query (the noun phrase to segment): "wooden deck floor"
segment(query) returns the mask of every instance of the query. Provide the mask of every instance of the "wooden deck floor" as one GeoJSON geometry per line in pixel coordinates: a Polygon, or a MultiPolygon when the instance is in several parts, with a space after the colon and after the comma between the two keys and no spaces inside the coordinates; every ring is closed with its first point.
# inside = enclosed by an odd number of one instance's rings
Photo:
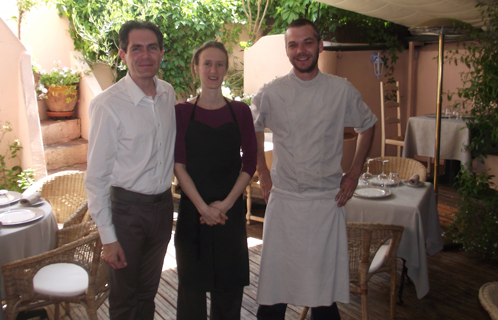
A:
{"type": "MultiPolygon", "coordinates": [[[[417,299],[413,284],[409,283],[405,286],[403,298],[404,304],[397,307],[396,319],[427,319],[431,320],[452,319],[490,319],[489,315],[481,306],[478,299],[478,290],[486,282],[498,280],[498,263],[483,260],[474,255],[465,253],[454,248],[444,250],[433,256],[428,256],[428,261],[430,284],[430,292],[423,299],[417,299]]],[[[174,245],[171,241],[166,258],[159,289],[156,299],[156,314],[155,319],[175,319],[176,309],[176,302],[177,278],[174,245]]],[[[255,300],[258,282],[261,241],[262,223],[253,222],[247,228],[249,237],[250,255],[251,284],[245,289],[243,302],[242,319],[254,319],[258,306],[255,300]]],[[[373,277],[369,284],[369,309],[370,319],[389,319],[389,299],[388,276],[380,274],[373,277]]],[[[361,319],[361,301],[357,295],[351,294],[351,304],[339,304],[339,309],[343,320],[361,319]]],[[[440,210],[451,212],[456,193],[451,188],[443,187],[439,195],[440,210]]],[[[286,319],[290,320],[297,319],[301,311],[301,307],[289,306],[286,319]]],[[[72,319],[87,319],[85,311],[77,306],[73,306],[72,313],[72,319]]],[[[108,319],[108,307],[106,303],[99,308],[99,319],[108,319]]],[[[264,210],[264,206],[255,204],[256,211],[264,210]]]]}

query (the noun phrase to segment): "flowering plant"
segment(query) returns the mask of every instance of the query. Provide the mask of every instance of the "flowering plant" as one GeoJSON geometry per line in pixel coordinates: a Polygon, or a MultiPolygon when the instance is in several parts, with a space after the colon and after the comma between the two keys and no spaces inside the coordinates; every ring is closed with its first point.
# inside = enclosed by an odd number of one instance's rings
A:
{"type": "Polygon", "coordinates": [[[40,99],[46,99],[48,98],[47,94],[50,87],[65,86],[70,86],[69,90],[76,89],[77,84],[80,82],[81,78],[80,72],[66,67],[60,67],[60,62],[49,72],[42,70],[40,73],[40,78],[36,89],[40,99]]]}
{"type": "Polygon", "coordinates": [[[222,95],[226,97],[236,101],[241,101],[249,105],[250,107],[252,99],[255,95],[253,94],[248,95],[250,94],[243,93],[242,96],[235,96],[232,92],[230,88],[226,86],[225,82],[223,82],[222,87],[222,95]]]}

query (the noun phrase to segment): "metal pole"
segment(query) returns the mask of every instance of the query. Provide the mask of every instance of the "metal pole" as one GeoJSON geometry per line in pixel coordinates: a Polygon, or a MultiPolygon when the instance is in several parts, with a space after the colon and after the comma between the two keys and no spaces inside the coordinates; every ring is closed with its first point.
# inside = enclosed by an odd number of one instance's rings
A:
{"type": "Polygon", "coordinates": [[[439,171],[440,149],[441,122],[441,115],[442,107],[441,102],[442,102],[443,70],[444,38],[444,34],[439,34],[439,42],[438,65],[438,82],[437,95],[436,118],[435,146],[435,152],[434,159],[435,157],[434,166],[434,187],[436,199],[436,203],[438,200],[438,189],[439,171]]]}

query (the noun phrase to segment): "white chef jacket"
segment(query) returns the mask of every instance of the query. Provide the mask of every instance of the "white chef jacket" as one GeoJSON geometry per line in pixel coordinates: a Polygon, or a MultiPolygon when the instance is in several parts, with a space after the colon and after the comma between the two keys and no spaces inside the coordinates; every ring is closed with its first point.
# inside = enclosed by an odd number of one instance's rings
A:
{"type": "Polygon", "coordinates": [[[354,127],[357,132],[361,132],[373,126],[377,119],[363,101],[359,92],[345,79],[319,72],[315,78],[309,81],[302,81],[291,71],[288,75],[278,78],[263,86],[252,100],[252,108],[256,132],[269,128],[273,133],[273,161],[271,172],[273,186],[265,215],[262,256],[257,300],[259,304],[270,305],[278,303],[286,303],[311,307],[331,305],[334,301],[349,302],[349,269],[345,215],[344,208],[338,208],[334,199],[339,190],[342,173],[341,165],[344,127],[354,127]]]}
{"type": "Polygon", "coordinates": [[[86,187],[90,214],[97,225],[104,244],[117,241],[116,235],[112,219],[109,187],[114,186],[139,193],[152,195],[164,192],[171,187],[174,160],[173,159],[176,130],[175,105],[176,99],[173,87],[165,81],[154,78],[156,89],[156,95],[154,99],[143,92],[128,75],[94,98],[90,105],[90,120],[89,143],[87,159],[86,187]]]}

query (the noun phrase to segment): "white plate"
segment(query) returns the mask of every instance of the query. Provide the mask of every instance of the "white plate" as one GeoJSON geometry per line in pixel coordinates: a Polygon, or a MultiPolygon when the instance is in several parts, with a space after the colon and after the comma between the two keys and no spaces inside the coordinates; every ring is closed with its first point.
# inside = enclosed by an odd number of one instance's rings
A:
{"type": "Polygon", "coordinates": [[[24,208],[20,209],[9,210],[10,212],[5,210],[0,213],[0,222],[2,222],[3,226],[10,226],[22,224],[30,222],[35,221],[42,218],[44,214],[43,210],[36,208],[24,208]]]}
{"type": "Polygon", "coordinates": [[[410,184],[408,180],[404,180],[402,181],[406,186],[411,187],[418,188],[423,186],[426,184],[422,181],[419,181],[418,184],[414,185],[410,184]]]}
{"type": "Polygon", "coordinates": [[[21,193],[13,191],[8,191],[7,195],[7,199],[5,196],[0,196],[0,206],[4,206],[19,201],[21,197],[21,193]]]}
{"type": "Polygon", "coordinates": [[[353,195],[354,196],[362,198],[379,198],[386,197],[391,195],[391,191],[389,189],[385,189],[377,187],[358,187],[355,191],[353,195]]]}

